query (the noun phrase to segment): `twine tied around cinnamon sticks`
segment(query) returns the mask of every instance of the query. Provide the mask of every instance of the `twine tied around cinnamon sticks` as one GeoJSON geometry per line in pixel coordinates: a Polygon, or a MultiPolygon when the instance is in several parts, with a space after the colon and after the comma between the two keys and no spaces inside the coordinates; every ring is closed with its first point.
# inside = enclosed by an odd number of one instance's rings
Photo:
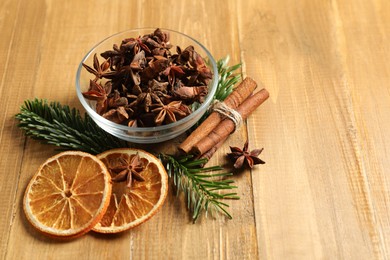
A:
{"type": "Polygon", "coordinates": [[[234,109],[228,106],[223,102],[216,100],[214,102],[212,107],[211,110],[217,112],[225,118],[229,118],[234,124],[235,127],[234,128],[233,132],[235,132],[242,124],[243,120],[241,114],[240,114],[234,109]]]}
{"type": "Polygon", "coordinates": [[[264,87],[259,92],[253,93],[257,87],[257,83],[252,78],[246,77],[223,102],[219,103],[214,110],[186,139],[179,147],[179,150],[185,153],[191,153],[203,158],[210,159],[217,149],[223,144],[230,134],[234,132],[245,119],[270,96],[268,92],[264,87]]]}

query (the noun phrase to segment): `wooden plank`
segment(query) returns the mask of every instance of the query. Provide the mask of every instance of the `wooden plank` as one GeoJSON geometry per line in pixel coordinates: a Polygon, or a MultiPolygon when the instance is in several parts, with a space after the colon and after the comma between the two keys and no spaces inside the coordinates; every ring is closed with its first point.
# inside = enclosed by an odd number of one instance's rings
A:
{"type": "Polygon", "coordinates": [[[1,123],[0,134],[1,158],[0,165],[1,172],[0,177],[0,189],[2,194],[0,202],[0,210],[2,214],[0,221],[0,235],[1,239],[0,248],[0,258],[5,259],[9,251],[8,249],[14,245],[9,245],[10,229],[18,218],[17,212],[19,205],[14,203],[21,194],[18,185],[22,160],[24,155],[23,151],[25,142],[25,139],[20,131],[16,128],[16,121],[14,117],[23,101],[33,90],[33,83],[36,75],[33,68],[39,63],[39,49],[41,30],[40,25],[45,17],[34,11],[40,6],[38,2],[28,10],[21,8],[21,1],[6,1],[0,2],[0,30],[2,33],[2,40],[0,43],[0,57],[2,62],[0,64],[0,101],[2,105],[2,113],[0,113],[0,121],[1,123]]]}
{"type": "Polygon", "coordinates": [[[388,81],[390,74],[389,66],[387,65],[390,55],[388,44],[390,37],[390,29],[387,25],[390,21],[388,14],[390,7],[389,2],[375,1],[371,2],[359,1],[351,8],[339,0],[336,6],[340,19],[341,32],[345,35],[343,44],[346,54],[343,59],[347,73],[346,79],[351,96],[351,104],[356,122],[357,153],[361,158],[361,170],[365,174],[360,181],[365,184],[366,192],[365,196],[360,195],[356,189],[360,185],[355,185],[355,201],[367,200],[369,204],[367,208],[363,206],[359,208],[359,220],[361,225],[369,234],[371,243],[376,255],[386,258],[390,253],[390,221],[389,217],[390,197],[390,180],[388,176],[388,170],[390,166],[390,155],[388,148],[390,144],[388,136],[383,133],[388,133],[390,129],[390,114],[388,113],[390,106],[389,86],[388,81]],[[362,13],[366,13],[362,16],[356,15],[362,13]]]}
{"type": "MultiPolygon", "coordinates": [[[[40,65],[34,68],[34,90],[27,95],[59,101],[65,104],[79,106],[74,91],[74,77],[79,62],[88,49],[99,40],[115,32],[135,27],[157,26],[164,28],[169,28],[189,34],[207,46],[217,59],[229,54],[233,63],[238,63],[239,59],[236,17],[235,18],[236,1],[195,2],[191,1],[144,1],[141,6],[140,1],[111,1],[106,3],[90,1],[39,2],[23,1],[21,5],[30,7],[22,10],[31,10],[30,16],[42,14],[40,41],[41,50],[32,53],[40,55],[40,65]],[[221,31],[221,23],[226,27],[221,31]]],[[[212,258],[257,258],[257,242],[252,200],[250,176],[245,174],[235,177],[242,200],[229,202],[234,220],[230,221],[223,218],[211,219],[201,219],[196,225],[191,223],[183,200],[175,197],[172,190],[162,211],[147,223],[129,232],[116,236],[103,236],[92,233],[73,241],[64,243],[43,237],[27,223],[21,207],[24,189],[36,168],[48,157],[56,152],[49,147],[29,141],[26,146],[15,205],[15,222],[11,228],[7,251],[7,259],[40,259],[54,256],[58,259],[81,258],[85,259],[130,258],[154,258],[158,256],[166,256],[173,259],[193,258],[197,259],[212,258]],[[17,242],[23,237],[23,249],[17,242]]],[[[229,146],[225,145],[209,164],[213,165],[225,163],[224,155],[229,146]]],[[[245,127],[232,137],[232,141],[241,143],[246,135],[245,127]]],[[[20,48],[24,48],[26,43],[20,43],[20,48]]]]}
{"type": "MultiPolygon", "coordinates": [[[[383,174],[370,170],[367,166],[371,162],[384,163],[389,154],[383,153],[382,161],[378,162],[376,156],[363,151],[364,136],[360,132],[368,117],[361,118],[361,105],[373,109],[374,103],[367,104],[356,91],[366,88],[356,79],[352,81],[352,72],[377,86],[382,86],[383,93],[388,93],[388,88],[382,79],[376,80],[366,72],[364,63],[355,59],[356,54],[368,57],[375,55],[371,62],[376,63],[377,75],[389,75],[386,66],[381,67],[388,59],[389,52],[385,51],[388,32],[383,26],[387,22],[374,20],[380,9],[379,2],[375,5],[361,1],[354,2],[353,8],[341,1],[326,2],[322,1],[263,1],[255,6],[256,0],[239,5],[239,27],[243,58],[246,62],[245,73],[264,83],[270,92],[271,102],[266,103],[249,121],[249,128],[259,130],[248,133],[254,147],[265,147],[263,158],[267,164],[252,171],[259,250],[261,258],[282,259],[336,259],[362,259],[385,258],[388,251],[382,230],[383,226],[388,226],[387,202],[388,194],[388,181],[383,174]],[[360,43],[367,33],[372,36],[366,46],[360,43]],[[376,205],[374,196],[380,197],[381,205],[376,205]],[[375,43],[379,43],[379,48],[371,48],[375,43]],[[382,187],[372,186],[372,180],[382,187]]],[[[382,128],[374,130],[379,139],[372,136],[370,144],[383,149],[387,146],[380,144],[382,128]]],[[[388,108],[388,94],[382,104],[382,108],[388,108]]],[[[370,131],[367,124],[363,131],[370,131]]],[[[389,19],[382,15],[377,19],[389,19]]],[[[379,87],[375,92],[382,93],[379,87]]]]}

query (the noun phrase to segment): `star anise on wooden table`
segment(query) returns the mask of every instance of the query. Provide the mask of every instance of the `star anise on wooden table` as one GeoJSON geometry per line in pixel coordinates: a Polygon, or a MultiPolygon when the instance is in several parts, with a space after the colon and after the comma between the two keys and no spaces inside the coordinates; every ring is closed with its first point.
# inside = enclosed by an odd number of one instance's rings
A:
{"type": "Polygon", "coordinates": [[[127,183],[127,187],[131,189],[133,179],[140,182],[145,181],[141,174],[144,169],[145,169],[145,165],[144,164],[137,153],[136,155],[131,158],[132,159],[127,160],[124,158],[120,157],[118,158],[119,162],[119,164],[114,166],[110,168],[110,171],[117,175],[111,178],[113,182],[121,182],[126,181],[127,183]]]}
{"type": "Polygon", "coordinates": [[[253,168],[254,165],[259,164],[264,164],[265,162],[259,158],[258,157],[263,150],[263,148],[261,149],[255,149],[251,151],[248,151],[248,146],[249,144],[247,140],[244,145],[243,149],[241,149],[237,147],[230,147],[231,153],[227,154],[230,160],[234,161],[234,167],[237,169],[241,168],[245,165],[250,166],[248,167],[253,168]]]}

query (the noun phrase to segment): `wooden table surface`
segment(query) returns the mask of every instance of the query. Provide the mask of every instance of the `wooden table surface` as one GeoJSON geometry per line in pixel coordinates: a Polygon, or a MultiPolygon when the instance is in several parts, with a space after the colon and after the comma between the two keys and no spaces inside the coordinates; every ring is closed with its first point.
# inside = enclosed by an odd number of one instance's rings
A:
{"type": "Polygon", "coordinates": [[[316,0],[176,1],[103,1],[1,0],[0,5],[0,100],[3,111],[0,115],[1,172],[0,177],[1,198],[0,202],[0,259],[132,259],[385,259],[390,256],[390,96],[390,2],[385,0],[327,1],[316,0]],[[78,239],[66,242],[55,241],[37,233],[25,219],[21,204],[26,185],[40,164],[57,151],[52,147],[26,138],[17,126],[14,116],[25,99],[42,98],[80,108],[75,91],[75,74],[80,61],[87,51],[100,40],[116,32],[139,27],[158,27],[174,29],[190,35],[202,42],[217,59],[230,55],[231,65],[242,62],[242,75],[263,83],[270,93],[270,97],[225,144],[211,160],[210,164],[223,164],[230,145],[239,146],[248,138],[251,147],[265,147],[261,157],[267,163],[234,175],[241,199],[229,202],[232,221],[222,217],[202,219],[193,225],[181,199],[170,193],[162,210],[148,222],[128,232],[115,236],[86,235],[78,239]]]}

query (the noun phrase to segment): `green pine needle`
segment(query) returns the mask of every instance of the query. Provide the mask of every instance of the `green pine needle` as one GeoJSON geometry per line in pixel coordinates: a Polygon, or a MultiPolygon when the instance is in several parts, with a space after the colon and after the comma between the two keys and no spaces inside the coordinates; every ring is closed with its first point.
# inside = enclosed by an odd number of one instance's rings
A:
{"type": "Polygon", "coordinates": [[[221,59],[217,61],[217,65],[219,77],[216,93],[214,99],[221,101],[223,101],[233,90],[236,83],[241,79],[241,75],[239,74],[235,74],[234,72],[240,68],[242,64],[237,64],[232,66],[228,66],[228,63],[231,57],[227,56],[223,59],[221,59]]]}

